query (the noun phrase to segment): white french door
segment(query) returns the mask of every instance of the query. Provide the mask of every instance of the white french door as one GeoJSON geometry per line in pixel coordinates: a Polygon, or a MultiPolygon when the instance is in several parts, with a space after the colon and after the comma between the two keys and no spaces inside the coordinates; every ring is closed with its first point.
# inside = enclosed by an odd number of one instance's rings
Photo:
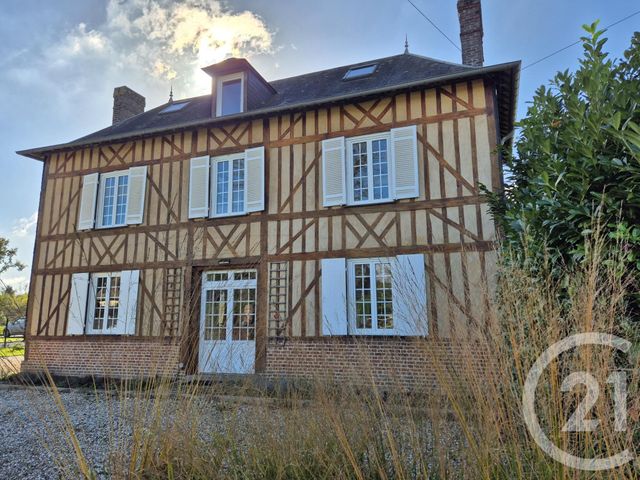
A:
{"type": "Polygon", "coordinates": [[[238,270],[236,271],[224,271],[204,272],[202,281],[199,362],[199,370],[204,373],[253,373],[255,364],[256,287],[256,270],[238,270]]]}

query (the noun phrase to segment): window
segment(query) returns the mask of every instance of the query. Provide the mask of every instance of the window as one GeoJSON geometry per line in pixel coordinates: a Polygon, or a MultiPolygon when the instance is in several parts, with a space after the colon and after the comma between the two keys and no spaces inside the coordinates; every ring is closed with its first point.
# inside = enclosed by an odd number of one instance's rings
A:
{"type": "Polygon", "coordinates": [[[183,101],[185,102],[180,102],[172,103],[170,104],[159,112],[161,114],[170,113],[182,110],[185,106],[186,107],[189,102],[187,101],[183,101]]]}
{"type": "Polygon", "coordinates": [[[368,259],[364,260],[353,260],[348,263],[350,283],[350,297],[351,311],[350,320],[355,334],[371,334],[375,335],[395,333],[394,326],[391,262],[389,259],[368,259]]]}
{"type": "Polygon", "coordinates": [[[78,231],[102,228],[117,227],[127,225],[137,225],[143,223],[146,190],[147,172],[147,166],[135,166],[125,170],[107,173],[92,173],[83,176],[77,227],[78,231]]]}
{"type": "Polygon", "coordinates": [[[236,215],[245,213],[245,161],[244,157],[225,156],[213,159],[213,195],[212,216],[223,216],[236,215]]]}
{"type": "Polygon", "coordinates": [[[66,328],[66,335],[96,335],[100,334],[119,335],[134,335],[136,331],[137,299],[140,276],[139,269],[106,273],[96,273],[90,274],[85,272],[73,273],[71,277],[71,290],[66,328]]]}
{"type": "Polygon", "coordinates": [[[203,278],[202,333],[204,341],[221,341],[255,340],[256,308],[256,270],[240,270],[205,273],[203,278]]]}
{"type": "Polygon", "coordinates": [[[98,218],[97,221],[98,227],[109,227],[122,226],[126,224],[128,196],[129,176],[127,171],[126,173],[120,172],[116,172],[102,175],[100,181],[100,188],[98,218]]]}
{"type": "Polygon", "coordinates": [[[353,67],[348,70],[344,75],[343,80],[349,80],[366,76],[368,76],[374,73],[377,67],[377,64],[371,64],[373,65],[368,65],[357,67],[353,67]]]}
{"type": "Polygon", "coordinates": [[[244,110],[244,81],[243,74],[241,73],[220,78],[217,83],[216,106],[216,112],[218,116],[230,115],[243,112],[244,110]]]}
{"type": "Polygon", "coordinates": [[[349,190],[349,204],[357,204],[375,203],[392,200],[390,181],[389,142],[389,135],[384,134],[347,139],[348,166],[349,190]]]}
{"type": "Polygon", "coordinates": [[[90,306],[91,312],[91,316],[88,323],[88,333],[118,333],[119,327],[118,322],[119,316],[121,289],[121,279],[120,274],[98,274],[92,276],[91,288],[93,288],[93,301],[90,306]]]}

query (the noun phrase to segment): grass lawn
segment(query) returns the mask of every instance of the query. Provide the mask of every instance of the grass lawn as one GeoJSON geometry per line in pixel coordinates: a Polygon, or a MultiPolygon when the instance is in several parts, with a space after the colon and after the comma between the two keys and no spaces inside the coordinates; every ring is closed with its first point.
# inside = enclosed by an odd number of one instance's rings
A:
{"type": "Polygon", "coordinates": [[[6,339],[6,346],[5,348],[4,329],[4,324],[0,328],[0,357],[13,356],[24,355],[24,338],[20,337],[11,337],[6,339]]]}
{"type": "Polygon", "coordinates": [[[24,356],[24,344],[21,342],[15,342],[7,343],[7,347],[4,349],[4,343],[0,340],[0,357],[15,356],[24,356]]]}

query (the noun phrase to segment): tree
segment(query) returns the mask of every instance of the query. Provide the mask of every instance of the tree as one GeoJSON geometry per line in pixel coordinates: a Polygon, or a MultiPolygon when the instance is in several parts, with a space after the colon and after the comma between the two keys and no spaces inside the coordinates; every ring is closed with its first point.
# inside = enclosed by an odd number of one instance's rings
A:
{"type": "MultiPolygon", "coordinates": [[[[0,294],[0,325],[4,325],[9,321],[25,316],[26,312],[27,294],[17,295],[14,289],[0,281],[0,285],[4,286],[3,293],[0,294]]],[[[0,274],[4,273],[10,269],[14,268],[21,271],[26,267],[22,263],[16,260],[17,248],[9,248],[9,242],[7,239],[0,237],[0,274]]]]}
{"type": "Polygon", "coordinates": [[[492,210],[504,237],[504,246],[511,254],[509,258],[535,270],[545,267],[557,272],[583,261],[587,253],[586,246],[592,238],[594,225],[599,225],[604,242],[604,254],[618,254],[623,258],[624,270],[635,279],[634,303],[638,306],[640,275],[640,128],[636,128],[640,120],[640,33],[636,32],[623,59],[611,60],[603,50],[606,40],[596,23],[583,27],[588,34],[582,38],[584,52],[576,73],[558,72],[547,87],[538,88],[523,120],[518,123],[519,133],[512,153],[505,152],[505,163],[511,174],[509,185],[503,195],[491,195],[492,210]]]}
{"type": "Polygon", "coordinates": [[[17,248],[9,248],[9,240],[2,237],[0,237],[0,275],[10,269],[14,268],[18,270],[22,270],[26,267],[23,264],[15,259],[17,252],[17,248]]]}

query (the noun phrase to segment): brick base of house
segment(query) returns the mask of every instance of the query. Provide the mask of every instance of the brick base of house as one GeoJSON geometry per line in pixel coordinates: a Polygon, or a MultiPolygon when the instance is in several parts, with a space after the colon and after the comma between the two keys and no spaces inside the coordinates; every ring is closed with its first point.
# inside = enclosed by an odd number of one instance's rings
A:
{"type": "Polygon", "coordinates": [[[376,385],[383,388],[396,387],[414,390],[433,389],[450,379],[452,372],[457,372],[455,377],[460,381],[459,371],[473,376],[485,375],[489,360],[486,350],[479,344],[471,342],[462,343],[443,339],[392,338],[376,337],[291,338],[285,342],[270,340],[267,348],[266,375],[271,378],[311,378],[323,381],[365,385],[376,385]]]}
{"type": "MultiPolygon", "coordinates": [[[[304,379],[364,385],[375,384],[380,387],[398,387],[415,390],[435,388],[450,377],[452,372],[468,372],[473,376],[485,374],[489,360],[487,353],[479,344],[455,342],[444,339],[431,339],[368,337],[316,337],[288,339],[284,341],[269,339],[265,367],[258,375],[271,379],[304,379]]],[[[48,339],[44,340],[30,339],[28,357],[22,365],[22,371],[29,373],[42,372],[46,368],[51,374],[63,376],[142,377],[161,375],[174,375],[180,373],[180,346],[176,343],[114,339],[106,341],[80,338],[62,340],[48,339]]]]}
{"type": "Polygon", "coordinates": [[[28,356],[22,364],[22,373],[39,373],[47,369],[52,375],[69,376],[90,376],[128,378],[178,374],[180,363],[180,348],[178,344],[159,341],[139,341],[131,340],[95,341],[79,338],[71,340],[40,340],[30,339],[28,343],[28,356]]]}

